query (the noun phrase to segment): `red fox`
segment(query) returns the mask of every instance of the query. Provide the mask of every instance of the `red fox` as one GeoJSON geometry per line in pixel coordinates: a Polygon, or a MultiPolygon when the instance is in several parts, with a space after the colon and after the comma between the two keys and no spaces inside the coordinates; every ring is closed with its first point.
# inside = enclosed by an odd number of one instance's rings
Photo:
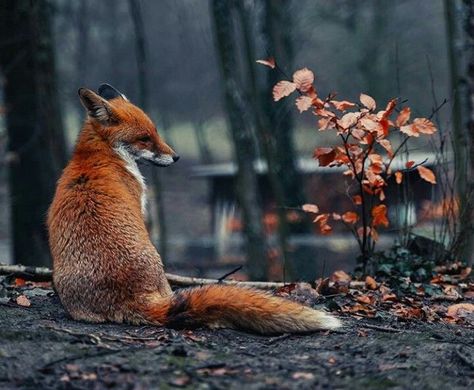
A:
{"type": "Polygon", "coordinates": [[[54,264],[54,284],[60,299],[67,312],[75,319],[91,322],[125,322],[135,324],[150,324],[179,328],[202,326],[213,328],[225,327],[263,334],[314,331],[320,329],[333,329],[341,326],[340,321],[331,315],[257,290],[233,286],[217,285],[172,291],[165,275],[162,260],[150,240],[144,221],[145,199],[145,183],[136,163],[139,159],[164,167],[172,164],[180,158],[161,138],[149,117],[112,86],[103,83],[97,93],[85,88],[78,89],[80,99],[87,111],[87,118],[80,133],[71,159],[58,182],[56,192],[48,214],[49,242],[54,264]]]}

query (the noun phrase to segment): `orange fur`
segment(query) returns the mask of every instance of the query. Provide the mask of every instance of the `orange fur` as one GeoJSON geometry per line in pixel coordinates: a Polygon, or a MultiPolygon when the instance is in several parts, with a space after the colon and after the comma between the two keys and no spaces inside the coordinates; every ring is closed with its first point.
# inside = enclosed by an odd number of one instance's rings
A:
{"type": "MultiPolygon", "coordinates": [[[[175,152],[160,138],[151,120],[137,107],[120,95],[107,100],[89,90],[80,89],[80,97],[89,115],[79,136],[73,156],[58,182],[56,193],[48,214],[49,241],[54,264],[54,283],[62,304],[74,319],[95,322],[111,321],[115,322],[148,323],[173,327],[193,327],[201,325],[212,327],[228,327],[265,334],[285,332],[302,332],[339,327],[339,321],[330,315],[269,294],[251,289],[219,285],[177,291],[173,294],[165,275],[161,258],[149,239],[143,216],[143,199],[144,185],[134,159],[143,158],[160,165],[168,165],[177,159],[175,152]]],[[[109,94],[118,91],[107,86],[109,94]]]]}

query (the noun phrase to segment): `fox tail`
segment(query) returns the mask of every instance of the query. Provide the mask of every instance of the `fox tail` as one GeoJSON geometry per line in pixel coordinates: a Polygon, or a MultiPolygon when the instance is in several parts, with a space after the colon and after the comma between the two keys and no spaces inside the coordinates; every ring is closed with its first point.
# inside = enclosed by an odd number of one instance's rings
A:
{"type": "Polygon", "coordinates": [[[180,290],[168,297],[151,297],[140,309],[141,315],[151,322],[174,328],[191,328],[204,325],[213,328],[232,328],[260,334],[293,333],[299,333],[332,329],[342,326],[341,322],[329,313],[313,309],[285,299],[273,296],[268,293],[248,288],[220,285],[211,285],[204,287],[180,290]]]}

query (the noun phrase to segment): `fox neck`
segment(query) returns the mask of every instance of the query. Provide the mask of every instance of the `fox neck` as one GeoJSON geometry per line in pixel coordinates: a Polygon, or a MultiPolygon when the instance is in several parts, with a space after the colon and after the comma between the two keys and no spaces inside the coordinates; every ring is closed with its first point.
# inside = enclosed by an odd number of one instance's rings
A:
{"type": "Polygon", "coordinates": [[[123,161],[128,172],[130,172],[135,179],[141,187],[141,195],[140,199],[142,214],[145,215],[147,202],[146,193],[146,184],[144,176],[141,173],[138,167],[138,165],[135,159],[132,155],[127,149],[125,145],[120,144],[112,149],[115,151],[115,152],[123,161]]]}
{"type": "Polygon", "coordinates": [[[145,216],[146,210],[146,185],[145,180],[139,169],[136,161],[132,154],[128,150],[124,144],[110,145],[96,130],[90,122],[86,122],[79,136],[75,152],[74,152],[79,159],[89,158],[90,155],[93,158],[98,158],[98,156],[108,156],[105,158],[118,157],[123,164],[121,164],[128,173],[131,174],[137,183],[140,189],[140,205],[143,216],[145,216]]]}

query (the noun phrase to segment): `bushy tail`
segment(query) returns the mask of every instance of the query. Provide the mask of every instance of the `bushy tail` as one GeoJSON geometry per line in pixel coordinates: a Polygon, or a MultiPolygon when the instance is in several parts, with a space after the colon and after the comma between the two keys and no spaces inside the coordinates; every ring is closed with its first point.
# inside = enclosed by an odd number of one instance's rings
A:
{"type": "Polygon", "coordinates": [[[313,309],[285,299],[273,296],[267,293],[252,289],[232,286],[218,285],[211,285],[205,287],[181,290],[176,292],[168,298],[158,298],[150,301],[141,310],[143,315],[150,321],[170,327],[181,328],[190,328],[205,325],[212,328],[225,327],[263,334],[308,332],[323,329],[335,329],[342,325],[338,319],[327,313],[313,309]]]}

